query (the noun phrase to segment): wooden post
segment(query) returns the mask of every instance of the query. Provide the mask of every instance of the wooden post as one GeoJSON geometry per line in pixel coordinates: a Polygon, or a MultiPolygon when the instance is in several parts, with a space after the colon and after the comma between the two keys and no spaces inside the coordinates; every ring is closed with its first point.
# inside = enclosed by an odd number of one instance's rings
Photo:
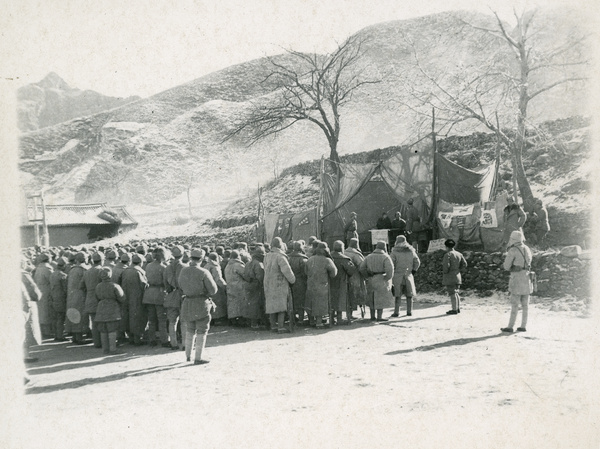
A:
{"type": "Polygon", "coordinates": [[[437,214],[437,203],[439,196],[439,190],[437,162],[437,147],[435,127],[435,109],[436,108],[432,107],[432,129],[431,136],[432,134],[433,156],[433,174],[432,197],[432,201],[430,217],[429,221],[430,221],[432,228],[432,238],[435,239],[438,237],[438,232],[436,216],[437,214]]]}
{"type": "Polygon", "coordinates": [[[48,247],[49,247],[49,235],[46,217],[46,212],[44,196],[43,189],[40,193],[41,204],[42,210],[42,222],[43,246],[48,247]]]}

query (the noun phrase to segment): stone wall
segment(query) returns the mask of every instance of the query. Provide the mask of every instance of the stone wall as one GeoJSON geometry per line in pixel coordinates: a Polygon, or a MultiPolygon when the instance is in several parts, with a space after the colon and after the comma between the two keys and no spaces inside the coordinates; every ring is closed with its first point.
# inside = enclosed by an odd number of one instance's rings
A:
{"type": "MultiPolygon", "coordinates": [[[[546,297],[558,297],[566,295],[570,295],[582,298],[589,298],[591,294],[590,286],[591,260],[584,258],[572,258],[563,256],[559,252],[550,251],[533,254],[532,269],[536,272],[538,280],[538,292],[534,295],[546,297]]],[[[468,263],[467,269],[463,271],[463,288],[476,291],[485,296],[491,295],[494,290],[508,291],[508,285],[509,273],[501,267],[505,256],[501,253],[490,253],[466,251],[462,252],[468,263]]],[[[421,261],[421,267],[415,276],[417,292],[443,291],[441,263],[444,252],[438,251],[434,253],[420,255],[421,261]]]]}

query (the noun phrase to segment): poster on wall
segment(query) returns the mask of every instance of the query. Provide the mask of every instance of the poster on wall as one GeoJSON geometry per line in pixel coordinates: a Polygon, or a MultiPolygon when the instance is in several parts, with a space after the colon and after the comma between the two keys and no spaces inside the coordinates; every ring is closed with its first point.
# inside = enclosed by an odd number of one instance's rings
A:
{"type": "Polygon", "coordinates": [[[455,216],[463,216],[472,215],[474,206],[472,204],[470,205],[463,206],[455,205],[453,206],[453,210],[452,214],[455,216]]]}
{"type": "Polygon", "coordinates": [[[441,238],[443,239],[431,240],[429,244],[427,252],[430,253],[440,250],[445,250],[445,239],[441,238]]]}
{"type": "Polygon", "coordinates": [[[494,228],[498,227],[498,222],[495,209],[490,209],[488,210],[482,210],[482,214],[481,216],[480,223],[481,227],[488,228],[494,228]]]}
{"type": "Polygon", "coordinates": [[[442,212],[441,210],[438,214],[438,217],[440,221],[443,228],[449,228],[451,224],[453,213],[451,212],[442,212]]]}

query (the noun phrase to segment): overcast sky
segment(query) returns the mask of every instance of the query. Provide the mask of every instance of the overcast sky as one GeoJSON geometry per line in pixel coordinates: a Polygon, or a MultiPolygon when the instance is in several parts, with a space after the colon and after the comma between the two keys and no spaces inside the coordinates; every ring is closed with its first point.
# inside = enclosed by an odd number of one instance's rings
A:
{"type": "MultiPolygon", "coordinates": [[[[0,72],[4,84],[18,86],[38,81],[53,70],[74,87],[95,90],[107,95],[120,96],[139,95],[145,97],[239,62],[282,52],[282,48],[322,52],[331,50],[339,42],[364,27],[381,22],[404,19],[455,9],[473,9],[490,13],[490,6],[509,21],[513,5],[518,9],[533,7],[540,2],[513,0],[480,1],[474,0],[235,0],[141,0],[16,0],[5,3],[0,21],[2,40],[0,72]]],[[[571,0],[569,5],[578,4],[596,11],[598,0],[571,0]]],[[[564,0],[547,0],[540,3],[551,6],[564,4],[564,0]]]]}

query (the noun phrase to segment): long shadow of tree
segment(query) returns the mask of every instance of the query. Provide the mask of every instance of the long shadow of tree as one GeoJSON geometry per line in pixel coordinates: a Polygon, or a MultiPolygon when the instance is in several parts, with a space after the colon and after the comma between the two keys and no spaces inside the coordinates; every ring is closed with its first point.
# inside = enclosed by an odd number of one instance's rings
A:
{"type": "Polygon", "coordinates": [[[494,338],[511,335],[506,333],[500,333],[498,334],[490,335],[478,337],[468,338],[464,338],[456,339],[438,343],[432,345],[428,345],[420,346],[415,348],[399,350],[386,353],[384,355],[397,355],[409,353],[417,351],[428,351],[451,346],[460,346],[468,344],[482,341],[494,338]]]}

